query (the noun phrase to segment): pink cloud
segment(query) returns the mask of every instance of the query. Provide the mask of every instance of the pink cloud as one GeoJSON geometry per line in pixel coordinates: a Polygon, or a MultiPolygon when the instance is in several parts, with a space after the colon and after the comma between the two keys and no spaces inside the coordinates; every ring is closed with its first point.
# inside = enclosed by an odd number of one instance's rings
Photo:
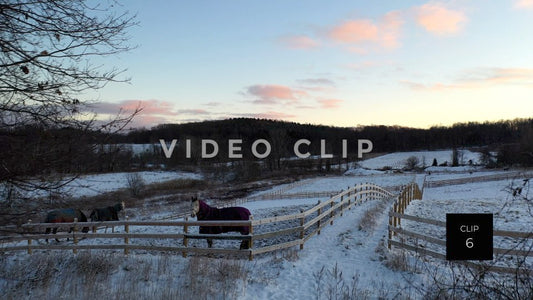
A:
{"type": "Polygon", "coordinates": [[[118,102],[102,102],[91,105],[90,110],[95,113],[103,115],[109,115],[113,116],[122,111],[125,114],[132,113],[138,108],[142,109],[134,118],[128,127],[148,127],[163,123],[169,123],[177,113],[173,104],[169,102],[151,99],[152,100],[125,100],[118,102]]]}
{"type": "Polygon", "coordinates": [[[329,33],[329,37],[334,40],[345,43],[357,43],[369,41],[374,41],[378,39],[378,27],[370,20],[362,19],[364,20],[353,20],[347,21],[333,28],[329,33]]]}
{"type": "Polygon", "coordinates": [[[441,35],[451,35],[460,32],[467,20],[467,18],[464,12],[457,10],[450,9],[440,3],[428,3],[415,8],[416,19],[417,23],[430,33],[441,35]]]}
{"type": "Polygon", "coordinates": [[[293,49],[311,49],[316,48],[321,44],[316,40],[314,39],[304,35],[299,35],[295,36],[288,36],[280,38],[280,42],[287,47],[293,49]]]}
{"type": "Polygon", "coordinates": [[[533,9],[533,0],[517,0],[519,1],[515,1],[513,7],[519,9],[533,9]]]}
{"type": "Polygon", "coordinates": [[[403,23],[400,12],[396,11],[392,11],[384,15],[379,21],[375,21],[368,19],[358,19],[345,21],[329,30],[327,34],[328,38],[336,42],[350,45],[348,48],[350,51],[363,54],[368,52],[368,46],[371,45],[387,49],[397,48],[400,44],[399,40],[401,27],[403,23]]]}
{"type": "Polygon", "coordinates": [[[465,75],[458,79],[449,83],[433,83],[427,84],[409,81],[401,81],[401,83],[414,90],[439,91],[458,89],[470,89],[485,88],[507,84],[533,87],[533,69],[521,68],[476,68],[478,69],[468,70],[465,75]]]}
{"type": "Polygon", "coordinates": [[[320,100],[316,100],[321,104],[321,108],[326,109],[331,109],[340,107],[340,104],[345,101],[338,99],[318,99],[320,100]]]}
{"type": "Polygon", "coordinates": [[[308,94],[300,90],[296,90],[286,86],[280,85],[254,85],[247,88],[246,93],[257,98],[253,103],[260,104],[272,104],[283,103],[285,104],[290,103],[294,103],[298,102],[299,98],[308,94]]]}
{"type": "Polygon", "coordinates": [[[513,84],[526,85],[533,86],[533,69],[523,68],[476,68],[478,69],[469,70],[465,76],[459,80],[465,83],[476,84],[507,84],[505,83],[513,84]]]}
{"type": "Polygon", "coordinates": [[[399,39],[400,37],[400,29],[404,22],[401,17],[401,13],[397,11],[393,11],[388,13],[384,16],[380,25],[380,31],[381,33],[380,42],[382,46],[389,49],[396,48],[400,45],[399,39]]]}
{"type": "Polygon", "coordinates": [[[122,109],[123,111],[130,112],[134,111],[138,107],[142,107],[142,114],[151,115],[149,114],[170,115],[174,115],[173,108],[174,110],[173,104],[168,102],[156,100],[124,100],[119,102],[102,102],[94,104],[91,107],[93,112],[104,114],[116,114],[122,109]]]}

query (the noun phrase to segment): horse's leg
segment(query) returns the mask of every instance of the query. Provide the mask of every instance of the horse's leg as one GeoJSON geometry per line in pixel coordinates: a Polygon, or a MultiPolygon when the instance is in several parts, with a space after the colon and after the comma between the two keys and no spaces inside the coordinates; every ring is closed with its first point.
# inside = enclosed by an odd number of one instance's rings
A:
{"type": "MultiPolygon", "coordinates": [[[[70,227],[68,233],[72,233],[74,229],[72,226],[71,229],[70,227]]],[[[67,241],[69,241],[69,237],[67,237],[67,241]]]]}
{"type": "MultiPolygon", "coordinates": [[[[53,229],[52,233],[55,235],[57,232],[58,228],[57,227],[53,229]]],[[[59,239],[55,238],[56,241],[59,242],[59,239]]]]}
{"type": "Polygon", "coordinates": [[[241,243],[240,247],[241,251],[243,249],[248,249],[250,248],[249,241],[247,240],[243,240],[241,243]]]}
{"type": "Polygon", "coordinates": [[[208,247],[211,248],[212,248],[213,242],[214,241],[210,238],[208,238],[207,241],[208,247]]]}
{"type": "MultiPolygon", "coordinates": [[[[46,228],[45,234],[50,234],[51,230],[51,228],[46,228]]],[[[50,242],[49,241],[47,237],[45,240],[46,240],[46,243],[50,242]]]]}

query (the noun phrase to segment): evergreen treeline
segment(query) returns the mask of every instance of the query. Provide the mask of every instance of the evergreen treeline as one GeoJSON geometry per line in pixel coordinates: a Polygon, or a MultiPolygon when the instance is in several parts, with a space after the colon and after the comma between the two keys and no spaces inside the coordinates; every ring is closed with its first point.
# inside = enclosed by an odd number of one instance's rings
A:
{"type": "MultiPolygon", "coordinates": [[[[326,140],[326,153],[335,155],[334,159],[323,162],[319,160],[319,165],[306,161],[291,161],[292,166],[322,169],[322,164],[326,165],[342,163],[356,160],[358,139],[367,139],[373,142],[373,152],[386,152],[477,147],[489,157],[491,152],[498,152],[497,163],[502,166],[517,164],[524,166],[533,166],[533,118],[480,123],[473,122],[456,124],[448,127],[432,127],[428,129],[418,129],[394,126],[368,126],[357,128],[343,128],[259,119],[238,118],[225,120],[182,124],[163,124],[150,129],[137,129],[124,134],[108,135],[70,129],[43,130],[36,127],[13,128],[8,131],[0,131],[0,181],[27,176],[55,173],[79,173],[124,171],[156,164],[164,164],[168,166],[222,163],[232,161],[233,165],[244,164],[252,164],[255,159],[251,153],[251,144],[258,139],[266,139],[271,145],[271,153],[261,166],[252,165],[252,168],[266,168],[272,170],[281,170],[289,165],[287,158],[294,157],[293,145],[297,140],[306,139],[311,141],[310,147],[302,146],[301,150],[315,156],[321,155],[320,139],[326,140]],[[202,139],[213,139],[219,144],[219,154],[213,159],[201,159],[200,154],[200,143],[202,139]],[[153,151],[138,155],[108,145],[125,143],[156,144],[153,151]],[[228,139],[243,139],[241,146],[244,159],[228,159],[228,139]],[[173,139],[179,140],[171,160],[165,158],[158,143],[161,138],[169,143],[173,139]],[[348,140],[348,159],[340,159],[343,138],[348,140]],[[185,139],[191,139],[191,158],[185,158],[185,139]]],[[[259,152],[265,151],[259,146],[259,152]]]]}
{"type": "Polygon", "coordinates": [[[298,139],[306,138],[312,141],[323,139],[334,142],[344,139],[352,140],[363,139],[370,139],[374,145],[374,151],[383,152],[442,149],[462,147],[485,146],[494,146],[506,144],[521,143],[533,129],[533,119],[520,119],[481,123],[473,122],[455,124],[451,126],[437,126],[426,129],[422,129],[394,126],[367,126],[359,128],[346,128],[259,119],[238,118],[225,120],[180,124],[165,124],[157,126],[149,130],[134,130],[123,136],[116,136],[113,140],[118,143],[158,143],[160,139],[170,140],[174,139],[199,138],[221,140],[225,140],[229,138],[239,138],[245,140],[254,140],[260,138],[272,138],[282,135],[285,143],[289,144],[298,139]]]}

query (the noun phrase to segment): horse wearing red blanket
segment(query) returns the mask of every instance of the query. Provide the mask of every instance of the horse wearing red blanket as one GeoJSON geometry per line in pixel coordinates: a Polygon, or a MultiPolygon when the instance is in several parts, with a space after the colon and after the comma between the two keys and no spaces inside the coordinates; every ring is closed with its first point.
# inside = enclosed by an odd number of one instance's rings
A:
{"type": "MultiPolygon", "coordinates": [[[[192,197],[192,217],[196,216],[198,220],[209,221],[239,220],[249,220],[251,214],[249,210],[243,207],[234,207],[220,208],[212,207],[196,197],[192,197]]],[[[243,235],[248,235],[250,231],[248,226],[199,226],[199,234],[217,234],[229,232],[239,232],[243,235]]],[[[243,240],[241,243],[240,249],[249,249],[249,241],[243,240]]],[[[207,238],[208,247],[211,248],[213,242],[211,238],[207,238]]]]}
{"type": "MultiPolygon", "coordinates": [[[[78,209],[69,208],[65,209],[60,209],[51,211],[48,213],[44,223],[72,223],[77,219],[78,222],[87,222],[87,219],[84,213],[78,209]]],[[[58,229],[57,227],[50,227],[46,229],[46,234],[48,234],[52,231],[55,235],[58,229]]],[[[90,230],[88,227],[83,227],[82,232],[86,233],[90,230]]],[[[73,231],[73,228],[70,228],[69,233],[73,231]]],[[[56,241],[60,242],[59,241],[56,237],[56,241]]],[[[46,239],[47,244],[49,239],[46,239]]]]}

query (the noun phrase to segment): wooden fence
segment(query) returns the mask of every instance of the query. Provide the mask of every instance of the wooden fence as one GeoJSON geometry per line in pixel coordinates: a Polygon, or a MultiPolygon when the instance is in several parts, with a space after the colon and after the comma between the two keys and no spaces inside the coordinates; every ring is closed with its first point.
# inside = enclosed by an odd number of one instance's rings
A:
{"type": "Polygon", "coordinates": [[[80,250],[97,249],[107,249],[122,250],[126,254],[134,250],[157,251],[180,253],[185,256],[189,254],[218,254],[242,257],[247,257],[251,260],[255,255],[298,246],[303,249],[305,242],[316,234],[320,234],[322,228],[328,224],[332,224],[335,218],[343,215],[346,210],[364,201],[394,197],[391,193],[376,185],[366,183],[357,185],[332,197],[327,200],[299,213],[245,221],[168,221],[133,221],[91,222],[57,223],[52,226],[64,229],[74,228],[72,233],[59,233],[55,235],[43,234],[44,229],[52,225],[48,223],[28,223],[21,226],[21,232],[16,236],[12,236],[5,240],[0,248],[0,252],[19,251],[26,251],[31,254],[35,250],[68,250],[76,253],[80,250]],[[225,240],[244,240],[249,241],[250,249],[204,248],[189,246],[189,240],[207,238],[225,240]],[[251,234],[245,235],[218,235],[191,233],[190,228],[200,226],[248,226],[251,234]],[[81,232],[84,227],[92,228],[96,226],[123,226],[124,233],[113,233],[81,232]],[[140,226],[170,227],[174,233],[141,233],[131,232],[134,228],[140,226]],[[39,243],[40,240],[54,238],[73,238],[73,243],[68,245],[48,244],[39,243]],[[257,229],[268,224],[285,222],[289,226],[269,232],[264,232],[257,229]],[[110,244],[79,244],[80,239],[121,240],[110,244]],[[288,237],[282,242],[274,242],[269,245],[256,247],[255,242],[260,241],[279,240],[280,236],[288,237]],[[175,241],[170,245],[163,245],[157,241],[169,239],[175,241]],[[135,241],[149,241],[149,245],[137,243],[135,241]],[[19,245],[9,245],[17,241],[19,245]]]}
{"type": "MultiPolygon", "coordinates": [[[[413,222],[421,223],[425,225],[432,225],[437,227],[445,234],[446,222],[405,214],[405,210],[411,201],[418,199],[422,199],[422,193],[416,184],[411,183],[405,187],[395,201],[389,213],[389,221],[388,246],[390,250],[394,246],[398,248],[415,252],[419,254],[433,257],[444,260],[446,259],[445,251],[446,241],[427,234],[407,230],[401,226],[401,220],[407,220],[413,222]],[[433,246],[430,247],[424,246],[420,246],[419,241],[424,241],[433,246]]],[[[503,266],[489,265],[481,265],[476,263],[465,261],[455,261],[453,262],[488,271],[512,274],[516,274],[518,268],[512,268],[503,266]]],[[[499,255],[520,257],[524,258],[533,257],[533,250],[531,247],[524,249],[514,249],[494,248],[493,253],[499,255]]],[[[533,240],[533,232],[523,232],[513,231],[493,230],[493,235],[495,236],[526,240],[533,240]]],[[[533,274],[533,270],[521,270],[533,274]]]]}
{"type": "Polygon", "coordinates": [[[468,183],[483,182],[503,180],[512,180],[518,178],[524,178],[533,177],[533,171],[527,171],[523,172],[519,171],[514,172],[510,172],[498,174],[485,175],[477,176],[474,175],[470,177],[459,178],[443,180],[425,181],[424,186],[430,188],[452,185],[464,184],[468,183]]]}

